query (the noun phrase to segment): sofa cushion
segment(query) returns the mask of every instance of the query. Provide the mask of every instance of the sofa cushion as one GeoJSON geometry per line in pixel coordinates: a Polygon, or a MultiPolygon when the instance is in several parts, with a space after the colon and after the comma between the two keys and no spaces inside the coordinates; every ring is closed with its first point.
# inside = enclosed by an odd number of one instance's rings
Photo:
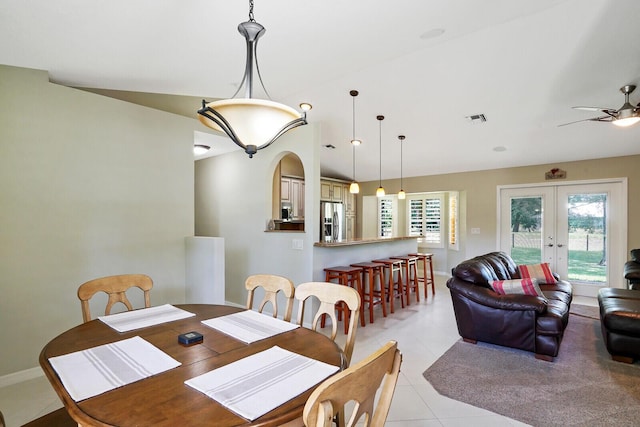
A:
{"type": "Polygon", "coordinates": [[[491,282],[491,286],[495,292],[501,295],[510,294],[516,294],[538,296],[544,296],[538,285],[537,279],[527,278],[523,279],[499,280],[491,282]]]}
{"type": "Polygon", "coordinates": [[[549,264],[547,263],[541,263],[539,264],[519,265],[518,268],[521,278],[536,278],[541,283],[555,284],[557,281],[550,269],[549,264]]]}

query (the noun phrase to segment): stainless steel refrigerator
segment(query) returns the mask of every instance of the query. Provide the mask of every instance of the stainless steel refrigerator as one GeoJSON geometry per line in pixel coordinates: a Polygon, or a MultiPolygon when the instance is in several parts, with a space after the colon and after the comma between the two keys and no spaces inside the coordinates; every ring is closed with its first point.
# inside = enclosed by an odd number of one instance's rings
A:
{"type": "Polygon", "coordinates": [[[345,214],[345,208],[343,203],[329,202],[321,202],[321,212],[320,219],[321,223],[320,234],[320,242],[339,242],[346,239],[345,214]]]}

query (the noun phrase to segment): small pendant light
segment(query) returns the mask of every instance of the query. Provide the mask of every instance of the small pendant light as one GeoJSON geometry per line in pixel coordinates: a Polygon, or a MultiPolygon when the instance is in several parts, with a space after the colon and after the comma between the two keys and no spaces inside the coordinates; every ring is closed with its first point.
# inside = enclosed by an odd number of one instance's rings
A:
{"type": "Polygon", "coordinates": [[[379,160],[379,186],[376,191],[376,196],[379,197],[384,197],[385,195],[385,191],[383,187],[382,188],[381,177],[381,165],[382,161],[381,148],[382,141],[381,130],[381,124],[383,119],[384,121],[384,116],[380,115],[376,117],[379,122],[379,136],[380,134],[379,143],[379,155],[380,153],[379,160]]]}
{"type": "Polygon", "coordinates": [[[406,198],[406,194],[404,190],[403,189],[403,172],[402,174],[403,168],[402,170],[403,164],[403,142],[405,138],[405,136],[403,135],[399,135],[398,138],[400,142],[401,157],[400,166],[400,181],[401,179],[400,186],[401,188],[398,194],[398,199],[402,200],[406,198]]]}
{"type": "Polygon", "coordinates": [[[351,194],[359,194],[359,185],[356,180],[355,175],[355,168],[356,146],[360,145],[361,141],[355,137],[355,98],[360,93],[356,90],[351,90],[350,94],[353,100],[353,106],[352,110],[353,114],[353,129],[352,140],[350,141],[352,145],[353,174],[353,180],[350,186],[349,190],[351,194]]]}

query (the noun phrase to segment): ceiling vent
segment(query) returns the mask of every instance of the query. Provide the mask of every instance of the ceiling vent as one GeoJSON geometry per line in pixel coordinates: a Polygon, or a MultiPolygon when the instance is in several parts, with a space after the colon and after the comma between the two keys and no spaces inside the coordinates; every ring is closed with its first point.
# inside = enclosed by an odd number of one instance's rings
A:
{"type": "Polygon", "coordinates": [[[467,119],[472,123],[476,124],[486,122],[487,120],[484,114],[475,114],[477,115],[466,116],[467,119]]]}

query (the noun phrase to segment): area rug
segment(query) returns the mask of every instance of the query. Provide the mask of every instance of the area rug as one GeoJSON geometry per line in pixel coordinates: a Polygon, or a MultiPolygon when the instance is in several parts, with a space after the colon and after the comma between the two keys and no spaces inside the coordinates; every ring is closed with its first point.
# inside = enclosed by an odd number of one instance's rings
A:
{"type": "Polygon", "coordinates": [[[600,319],[599,311],[599,307],[595,306],[591,306],[580,304],[575,304],[575,303],[570,306],[570,314],[573,314],[577,316],[586,317],[598,320],[600,319]]]}
{"type": "Polygon", "coordinates": [[[536,426],[640,426],[640,362],[631,365],[612,361],[602,341],[599,321],[585,316],[571,314],[558,356],[553,363],[537,360],[532,353],[481,343],[475,345],[459,341],[423,373],[424,378],[442,395],[536,426]]]}

